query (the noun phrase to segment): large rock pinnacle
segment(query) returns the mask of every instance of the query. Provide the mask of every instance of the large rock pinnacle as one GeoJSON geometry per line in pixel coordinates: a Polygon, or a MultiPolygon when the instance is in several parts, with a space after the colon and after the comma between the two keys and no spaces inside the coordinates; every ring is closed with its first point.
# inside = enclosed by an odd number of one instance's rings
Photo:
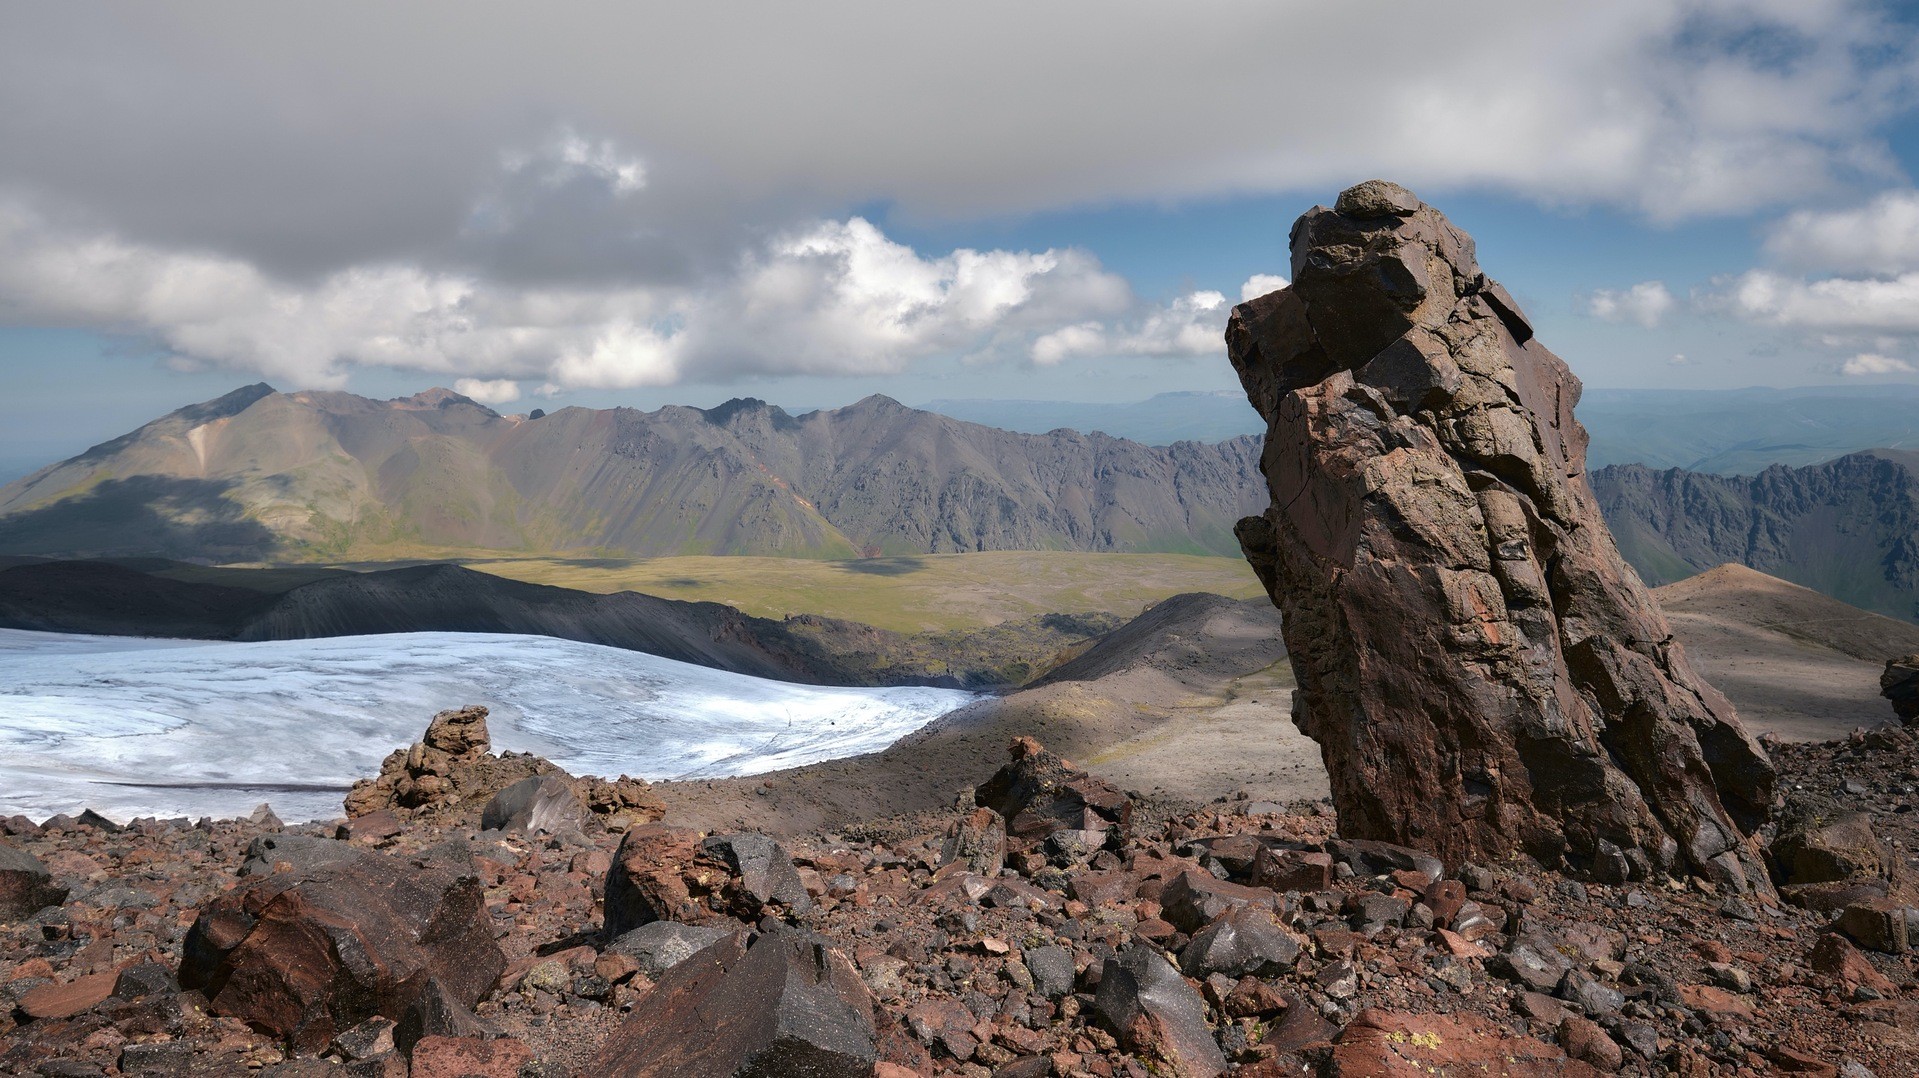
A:
{"type": "Polygon", "coordinates": [[[1563,361],[1539,344],[1511,296],[1478,269],[1472,239],[1401,186],[1371,180],[1304,214],[1291,233],[1293,285],[1235,307],[1227,332],[1228,351],[1252,403],[1270,424],[1263,461],[1273,506],[1238,525],[1244,551],[1279,608],[1299,688],[1294,718],[1323,748],[1343,834],[1429,849],[1455,865],[1525,854],[1612,882],[1690,871],[1740,891],[1770,891],[1755,832],[1773,812],[1775,771],[1725,699],[1695,672],[1645,587],[1620,558],[1585,477],[1586,434],[1572,414],[1582,386],[1563,361]]]}

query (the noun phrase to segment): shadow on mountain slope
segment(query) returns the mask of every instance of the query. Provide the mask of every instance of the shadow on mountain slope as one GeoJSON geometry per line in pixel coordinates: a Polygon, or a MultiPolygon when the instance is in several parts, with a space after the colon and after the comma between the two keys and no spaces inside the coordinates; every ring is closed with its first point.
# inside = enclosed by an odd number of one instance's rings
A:
{"type": "Polygon", "coordinates": [[[235,481],[144,475],[102,481],[87,491],[38,508],[24,510],[0,517],[0,551],[17,554],[101,557],[138,554],[232,562],[264,559],[278,547],[278,537],[227,496],[235,481]]]}

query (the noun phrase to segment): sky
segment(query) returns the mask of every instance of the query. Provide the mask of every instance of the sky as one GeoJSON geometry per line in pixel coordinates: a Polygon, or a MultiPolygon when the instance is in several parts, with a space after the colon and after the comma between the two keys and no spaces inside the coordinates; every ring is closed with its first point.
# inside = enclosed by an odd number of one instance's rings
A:
{"type": "Polygon", "coordinates": [[[176,407],[255,381],[388,397],[445,384],[502,410],[766,399],[800,411],[883,392],[912,404],[943,397],[1126,402],[1176,390],[1236,388],[1220,339],[1231,304],[1286,283],[1286,234],[1298,214],[1368,177],[1402,182],[1477,238],[1481,264],[1520,299],[1544,340],[1591,386],[1697,388],[1919,382],[1919,18],[1900,5],[1863,0],[1617,0],[1608,4],[1058,0],[1048,3],[407,4],[63,3],[0,5],[0,479],[71,454],[176,407]]]}

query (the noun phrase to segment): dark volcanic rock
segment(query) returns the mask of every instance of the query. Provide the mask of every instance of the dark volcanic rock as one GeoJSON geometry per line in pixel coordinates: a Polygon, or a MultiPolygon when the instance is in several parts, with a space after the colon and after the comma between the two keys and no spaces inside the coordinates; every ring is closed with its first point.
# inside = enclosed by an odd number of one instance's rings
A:
{"type": "Polygon", "coordinates": [[[1131,823],[1132,800],[1112,785],[1077,769],[1030,738],[1015,738],[1010,750],[1012,760],[975,791],[975,803],[994,811],[1007,821],[1006,830],[1011,837],[1028,842],[1039,841],[1057,830],[1088,831],[1124,830],[1131,823]]]}
{"type": "Polygon", "coordinates": [[[0,922],[17,921],[31,916],[39,910],[65,902],[69,889],[52,882],[48,869],[32,854],[8,844],[0,844],[0,922]]]}
{"type": "Polygon", "coordinates": [[[1374,182],[1371,194],[1307,212],[1293,229],[1292,286],[1236,306],[1226,335],[1248,397],[1269,423],[1263,467],[1273,499],[1267,514],[1240,522],[1245,553],[1285,616],[1284,631],[1298,684],[1295,721],[1322,745],[1343,834],[1433,850],[1449,864],[1497,862],[1519,851],[1606,879],[1647,878],[1662,868],[1696,872],[1734,889],[1771,889],[1754,834],[1774,810],[1774,768],[1722,695],[1698,677],[1645,588],[1619,557],[1584,475],[1586,436],[1572,414],[1581,386],[1562,361],[1540,345],[1510,296],[1478,269],[1471,239],[1402,189],[1374,182]]]}
{"type": "Polygon", "coordinates": [[[585,1073],[636,1078],[700,1075],[716,1078],[783,1075],[817,1078],[870,1078],[876,1055],[872,998],[849,960],[803,933],[782,931],[752,937],[740,932],[710,946],[665,974],[602,1048],[585,1073]]]}
{"type": "Polygon", "coordinates": [[[1889,660],[1880,680],[1881,694],[1891,702],[1897,715],[1909,725],[1919,721],[1919,653],[1889,660]]]}
{"type": "Polygon", "coordinates": [[[1271,976],[1292,965],[1301,953],[1300,944],[1284,931],[1269,910],[1248,905],[1233,908],[1196,934],[1180,955],[1180,967],[1189,976],[1203,980],[1212,973],[1224,974],[1235,978],[1246,975],[1271,976]]]}
{"type": "Polygon", "coordinates": [[[1095,1012],[1126,1049],[1185,1078],[1206,1078],[1226,1072],[1225,1060],[1205,1020],[1205,1003],[1167,959],[1148,947],[1132,946],[1105,963],[1094,1001],[1095,1012]]]}
{"type": "Polygon", "coordinates": [[[640,972],[652,977],[657,977],[700,951],[726,937],[736,930],[719,927],[688,925],[670,921],[653,921],[621,934],[606,945],[606,951],[630,957],[636,961],[640,972]]]}
{"type": "Polygon", "coordinates": [[[206,995],[213,1013],[233,1016],[309,1051],[324,1047],[334,1035],[372,1016],[401,1017],[431,982],[463,1007],[470,1007],[494,986],[506,964],[483,906],[481,882],[438,861],[391,857],[322,838],[288,843],[289,836],[273,836],[278,870],[259,875],[203,906],[184,943],[179,982],[206,995]]]}

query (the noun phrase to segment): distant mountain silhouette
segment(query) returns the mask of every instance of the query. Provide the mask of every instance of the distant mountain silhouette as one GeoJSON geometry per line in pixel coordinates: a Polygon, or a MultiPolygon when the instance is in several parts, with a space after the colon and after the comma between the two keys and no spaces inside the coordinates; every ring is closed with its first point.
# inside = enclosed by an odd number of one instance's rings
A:
{"type": "Polygon", "coordinates": [[[1650,584],[1664,584],[1728,562],[1739,563],[1871,611],[1908,620],[1919,620],[1919,452],[1872,450],[1805,467],[1772,466],[1751,477],[1727,477],[1677,469],[1655,470],[1637,465],[1611,466],[1592,473],[1592,482],[1620,550],[1650,584]]]}
{"type": "Polygon", "coordinates": [[[738,399],[709,410],[670,406],[654,412],[568,408],[536,418],[506,416],[444,389],[386,402],[332,392],[279,393],[262,383],[186,408],[0,489],[0,552],[60,556],[155,555],[205,561],[336,559],[426,548],[604,552],[630,555],[725,554],[843,557],[1020,549],[1238,554],[1231,526],[1265,497],[1255,471],[1259,437],[1153,447],[1096,433],[1016,434],[917,410],[877,395],[845,408],[794,416],[756,399],[738,399]]]}

